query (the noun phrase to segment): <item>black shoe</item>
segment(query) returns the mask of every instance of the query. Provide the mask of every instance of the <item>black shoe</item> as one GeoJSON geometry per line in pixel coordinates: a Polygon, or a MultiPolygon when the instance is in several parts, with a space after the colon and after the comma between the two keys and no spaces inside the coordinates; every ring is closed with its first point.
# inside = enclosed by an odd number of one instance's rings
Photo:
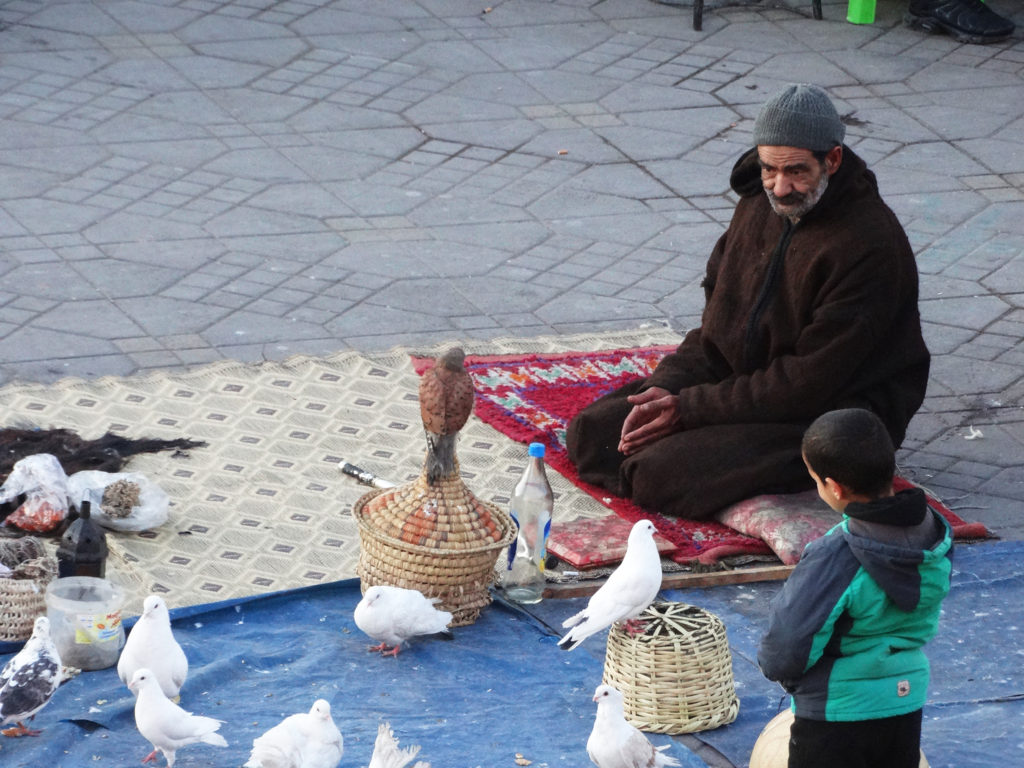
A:
{"type": "Polygon", "coordinates": [[[1016,29],[1013,22],[995,13],[980,0],[911,0],[905,20],[908,25],[932,32],[946,32],[959,42],[978,44],[997,42],[1006,39],[1016,29]]]}

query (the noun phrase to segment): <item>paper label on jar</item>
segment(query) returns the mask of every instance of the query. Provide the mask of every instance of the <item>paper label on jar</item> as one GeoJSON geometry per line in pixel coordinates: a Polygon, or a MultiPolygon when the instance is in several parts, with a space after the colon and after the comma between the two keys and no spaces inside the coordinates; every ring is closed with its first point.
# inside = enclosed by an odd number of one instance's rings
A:
{"type": "Polygon", "coordinates": [[[121,614],[119,610],[111,613],[99,614],[80,614],[76,615],[75,632],[75,644],[88,644],[103,643],[118,639],[121,622],[121,614]]]}

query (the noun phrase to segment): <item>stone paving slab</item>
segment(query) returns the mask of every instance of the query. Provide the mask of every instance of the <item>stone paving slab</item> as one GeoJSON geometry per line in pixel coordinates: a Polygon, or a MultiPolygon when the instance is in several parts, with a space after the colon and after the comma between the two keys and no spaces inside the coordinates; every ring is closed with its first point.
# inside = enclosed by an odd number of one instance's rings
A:
{"type": "MultiPolygon", "coordinates": [[[[922,318],[935,361],[929,395],[899,456],[904,470],[1004,536],[1024,537],[1019,507],[1024,498],[1024,313],[1024,45],[1020,29],[1005,43],[976,47],[903,27],[904,0],[880,0],[872,26],[845,23],[845,2],[824,2],[824,20],[810,19],[810,3],[707,4],[702,31],[691,29],[691,6],[636,0],[374,0],[6,0],[0,8],[0,383],[180,370],[226,359],[246,362],[437,343],[650,327],[685,330],[700,320],[702,264],[733,210],[728,171],[749,140],[758,105],[786,81],[807,80],[828,88],[848,126],[848,143],[869,161],[919,255],[922,318]]],[[[1024,8],[1008,0],[993,0],[992,8],[1024,24],[1024,8]]]]}

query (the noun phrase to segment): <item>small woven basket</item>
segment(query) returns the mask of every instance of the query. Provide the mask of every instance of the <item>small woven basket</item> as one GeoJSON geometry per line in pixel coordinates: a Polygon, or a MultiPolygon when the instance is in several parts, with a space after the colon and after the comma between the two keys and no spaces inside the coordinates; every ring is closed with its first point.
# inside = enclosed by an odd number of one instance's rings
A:
{"type": "Polygon", "coordinates": [[[456,473],[442,478],[431,485],[423,472],[414,482],[395,488],[370,491],[357,501],[352,511],[359,528],[361,546],[357,568],[363,593],[372,585],[383,584],[419,590],[426,596],[441,598],[440,608],[453,613],[452,626],[465,626],[475,622],[482,608],[491,602],[490,586],[495,578],[494,566],[500,553],[514,538],[516,530],[511,518],[494,505],[477,499],[456,473]]]}
{"type": "Polygon", "coordinates": [[[11,575],[0,579],[0,642],[19,642],[27,640],[31,636],[35,619],[47,612],[45,597],[47,585],[57,577],[57,559],[47,555],[43,543],[35,537],[27,536],[22,538],[0,540],[0,562],[12,571],[11,575]]]}
{"type": "Polygon", "coordinates": [[[632,636],[618,623],[611,628],[608,635],[603,681],[623,692],[625,718],[642,731],[670,734],[690,733],[714,728],[733,722],[739,712],[739,700],[735,692],[731,655],[724,625],[718,617],[697,607],[679,602],[655,602],[637,620],[647,622],[644,633],[632,636]]]}

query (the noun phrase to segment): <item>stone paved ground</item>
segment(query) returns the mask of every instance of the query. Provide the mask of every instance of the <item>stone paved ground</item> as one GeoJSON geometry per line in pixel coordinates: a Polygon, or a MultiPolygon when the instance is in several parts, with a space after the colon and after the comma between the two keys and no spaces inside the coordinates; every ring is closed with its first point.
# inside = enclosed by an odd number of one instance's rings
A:
{"type": "MultiPolygon", "coordinates": [[[[900,22],[906,0],[881,0],[875,25],[848,25],[843,3],[825,2],[823,21],[810,19],[810,4],[706,8],[702,32],[692,30],[690,8],[637,0],[4,0],[0,13],[0,382],[180,369],[224,358],[253,361],[350,348],[368,353],[400,345],[667,325],[690,328],[700,314],[702,262],[731,213],[728,169],[750,140],[752,118],[762,100],[788,81],[812,81],[830,90],[849,126],[848,143],[869,160],[919,254],[923,316],[934,361],[930,393],[901,454],[903,469],[963,512],[1011,538],[1024,535],[1019,509],[1024,493],[1024,44],[1020,30],[1004,44],[973,46],[907,29],[900,22]]],[[[992,7],[1024,24],[1024,8],[1013,0],[992,0],[992,7]]]]}

